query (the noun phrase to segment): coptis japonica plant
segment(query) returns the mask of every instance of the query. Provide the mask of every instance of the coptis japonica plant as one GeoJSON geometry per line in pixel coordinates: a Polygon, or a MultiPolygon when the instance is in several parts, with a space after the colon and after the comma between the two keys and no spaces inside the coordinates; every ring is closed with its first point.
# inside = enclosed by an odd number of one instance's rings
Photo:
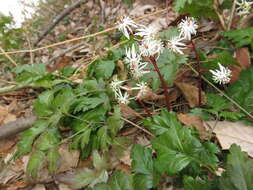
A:
{"type": "MultiPolygon", "coordinates": [[[[138,47],[136,47],[133,43],[131,48],[126,49],[126,54],[125,63],[127,64],[131,74],[133,78],[139,82],[139,84],[137,84],[138,88],[134,87],[130,90],[135,90],[139,89],[142,90],[147,88],[147,81],[140,81],[142,76],[151,71],[156,71],[158,75],[163,88],[166,102],[167,109],[170,110],[171,105],[168,92],[168,85],[161,72],[157,64],[157,59],[158,61],[160,55],[166,48],[176,54],[184,55],[184,49],[189,48],[186,44],[187,42],[191,42],[193,51],[194,51],[197,59],[199,78],[199,103],[201,106],[201,79],[200,62],[198,53],[195,46],[195,42],[192,40],[192,36],[195,36],[197,33],[198,25],[194,17],[185,17],[178,25],[179,34],[166,41],[162,41],[158,36],[158,31],[150,26],[148,27],[139,24],[135,22],[129,17],[124,17],[118,24],[118,28],[125,36],[128,40],[132,36],[138,47]],[[145,68],[150,64],[153,64],[153,69],[149,69],[145,68]],[[145,58],[145,61],[142,60],[145,58]]],[[[231,71],[227,68],[223,67],[220,63],[218,63],[220,70],[212,71],[214,70],[209,71],[213,74],[213,81],[220,84],[226,84],[230,81],[231,71]]],[[[125,90],[121,85],[126,81],[119,81],[116,79],[111,83],[112,88],[119,103],[129,104],[130,100],[126,90],[123,96],[121,90],[125,90]]],[[[144,95],[144,93],[142,92],[138,94],[138,98],[140,98],[140,94],[144,95]]]]}
{"type": "MultiPolygon", "coordinates": [[[[232,65],[237,63],[233,53],[236,47],[252,46],[252,28],[247,29],[222,32],[220,43],[215,44],[219,47],[206,52],[198,43],[204,32],[200,30],[203,25],[203,21],[199,19],[204,12],[208,20],[217,19],[213,0],[202,1],[196,0],[175,0],[175,9],[188,15],[179,15],[175,23],[163,31],[158,31],[151,26],[146,26],[138,23],[126,16],[119,21],[116,26],[124,35],[120,42],[126,42],[126,45],[114,46],[118,48],[110,50],[106,56],[97,59],[91,63],[80,80],[74,82],[71,77],[79,71],[68,66],[56,74],[47,72],[44,64],[23,65],[15,69],[16,79],[19,84],[40,87],[47,89],[40,94],[34,104],[34,110],[39,119],[33,127],[23,133],[17,147],[15,158],[31,153],[30,159],[27,165],[27,177],[32,180],[41,175],[39,171],[43,166],[47,167],[51,175],[55,174],[61,157],[58,150],[62,143],[70,142],[70,148],[81,151],[80,158],[92,160],[92,164],[75,173],[71,183],[76,189],[83,188],[90,190],[107,190],[111,189],[142,190],[154,189],[159,190],[168,188],[167,180],[172,181],[173,188],[178,186],[187,190],[227,190],[243,190],[233,185],[242,184],[251,188],[253,176],[250,172],[253,162],[236,146],[231,146],[226,166],[223,162],[227,152],[220,152],[213,133],[209,131],[199,131],[192,127],[183,125],[178,119],[176,108],[177,100],[171,100],[173,88],[177,90],[177,83],[184,83],[184,77],[177,77],[178,72],[187,68],[186,72],[193,80],[194,97],[199,101],[199,106],[196,102],[195,109],[191,109],[191,114],[210,120],[221,120],[226,119],[232,121],[245,120],[247,113],[253,110],[252,88],[253,74],[252,68],[241,72],[240,79],[233,84],[229,84],[232,77],[232,65]],[[125,129],[131,125],[146,134],[144,135],[138,131],[138,135],[147,137],[148,145],[144,146],[129,143],[129,139],[124,136],[125,129]],[[115,166],[123,161],[117,158],[125,154],[131,147],[131,165],[128,169],[129,175],[123,172],[115,171],[115,166]],[[221,90],[220,94],[208,93],[202,94],[208,84],[215,89],[221,87],[230,97],[234,98],[236,102],[227,99],[221,90]],[[223,168],[227,169],[221,177],[218,171],[223,168]],[[238,176],[233,171],[236,167],[242,175],[238,176]],[[240,104],[243,109],[236,107],[234,103],[240,104]],[[196,83],[199,90],[197,99],[196,90],[196,83]],[[208,102],[202,103],[205,97],[208,102]],[[160,184],[166,184],[165,188],[160,184]],[[208,80],[212,79],[213,83],[208,80]]],[[[244,17],[251,11],[252,2],[244,0],[234,2],[234,14],[244,17]]],[[[186,110],[190,109],[188,99],[186,104],[186,110]]],[[[228,6],[226,1],[218,1],[226,4],[219,7],[228,6]]],[[[227,3],[232,7],[232,2],[227,3]]]]}

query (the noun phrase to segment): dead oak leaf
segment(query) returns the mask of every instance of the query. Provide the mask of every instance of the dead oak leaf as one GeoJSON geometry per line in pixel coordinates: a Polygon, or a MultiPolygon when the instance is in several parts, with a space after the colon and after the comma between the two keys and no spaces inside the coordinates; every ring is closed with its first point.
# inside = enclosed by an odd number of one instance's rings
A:
{"type": "MultiPolygon", "coordinates": [[[[179,82],[175,82],[176,86],[180,89],[184,96],[187,101],[188,101],[189,105],[191,108],[198,107],[199,103],[199,89],[191,84],[179,82]]],[[[201,104],[203,105],[207,103],[207,99],[205,94],[202,90],[201,93],[201,104]]]]}
{"type": "Polygon", "coordinates": [[[184,125],[191,126],[195,127],[199,133],[201,138],[204,139],[206,139],[207,136],[206,129],[204,126],[203,120],[198,116],[184,114],[180,113],[181,114],[177,114],[177,116],[180,122],[184,124],[184,125]]]}
{"type": "Polygon", "coordinates": [[[223,150],[225,150],[229,149],[232,144],[236,144],[240,146],[241,146],[242,150],[248,153],[249,156],[253,157],[253,127],[244,125],[244,124],[237,122],[220,121],[216,123],[215,121],[209,121],[205,123],[213,127],[213,132],[215,133],[218,140],[223,150]]]}
{"type": "Polygon", "coordinates": [[[238,80],[240,75],[240,72],[245,69],[251,66],[251,59],[250,54],[248,48],[239,48],[241,49],[237,49],[235,53],[235,57],[239,65],[234,65],[230,66],[230,68],[232,72],[232,76],[230,82],[231,83],[232,83],[238,80]]]}

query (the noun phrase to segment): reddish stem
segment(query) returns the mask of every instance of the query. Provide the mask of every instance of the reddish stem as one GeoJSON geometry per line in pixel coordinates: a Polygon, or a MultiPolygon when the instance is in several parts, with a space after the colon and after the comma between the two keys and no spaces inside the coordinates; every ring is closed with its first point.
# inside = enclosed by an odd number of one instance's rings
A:
{"type": "Polygon", "coordinates": [[[200,58],[197,51],[195,44],[193,40],[191,40],[192,48],[195,53],[196,58],[197,62],[197,66],[198,78],[198,89],[199,89],[198,93],[199,103],[199,107],[201,107],[202,101],[201,102],[202,97],[201,90],[202,92],[201,85],[202,87],[202,82],[201,67],[200,58]]]}
{"type": "Polygon", "coordinates": [[[167,109],[170,110],[170,100],[168,90],[169,89],[167,84],[160,71],[155,58],[156,57],[152,56],[151,55],[150,60],[154,67],[158,75],[161,82],[162,86],[164,90],[165,99],[166,103],[167,109]]]}
{"type": "Polygon", "coordinates": [[[139,104],[143,107],[148,116],[148,117],[152,117],[152,115],[149,111],[148,109],[142,101],[138,99],[139,104]]]}

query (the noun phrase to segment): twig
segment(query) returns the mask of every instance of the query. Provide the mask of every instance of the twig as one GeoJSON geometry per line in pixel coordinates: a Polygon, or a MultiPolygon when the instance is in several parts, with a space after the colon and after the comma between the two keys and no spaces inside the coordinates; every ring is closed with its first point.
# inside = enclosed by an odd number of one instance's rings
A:
{"type": "Polygon", "coordinates": [[[4,125],[0,126],[1,130],[0,131],[0,140],[4,139],[17,134],[31,127],[35,122],[37,118],[36,116],[32,115],[32,116],[25,118],[17,119],[16,121],[8,123],[4,125]]]}
{"type": "Polygon", "coordinates": [[[170,101],[168,90],[168,86],[159,69],[158,65],[157,65],[155,57],[151,56],[150,59],[150,60],[154,67],[158,75],[161,82],[162,86],[164,90],[164,92],[166,104],[168,111],[170,111],[170,106],[171,108],[170,101]]]}
{"type": "Polygon", "coordinates": [[[124,41],[118,43],[111,47],[100,55],[97,55],[91,58],[91,60],[88,64],[82,65],[80,66],[70,78],[70,80],[78,78],[77,76],[79,75],[79,72],[83,72],[87,67],[99,58],[105,55],[106,55],[107,52],[117,48],[122,45],[128,42],[128,40],[124,40],[124,41]]]}
{"type": "Polygon", "coordinates": [[[215,0],[213,6],[214,9],[218,17],[223,29],[226,30],[226,25],[222,15],[219,13],[218,8],[219,3],[218,0],[215,0]]]}
{"type": "Polygon", "coordinates": [[[46,65],[47,65],[53,62],[59,58],[63,56],[69,52],[70,52],[84,45],[86,42],[83,42],[79,43],[63,51],[59,54],[58,55],[53,57],[48,61],[46,65]]]}
{"type": "Polygon", "coordinates": [[[78,1],[77,1],[70,6],[66,9],[63,10],[53,21],[51,25],[49,25],[49,26],[38,39],[34,44],[34,47],[36,47],[41,40],[47,35],[49,34],[51,30],[55,28],[57,24],[69,14],[75,9],[81,5],[83,3],[87,1],[85,0],[80,0],[78,1]]]}
{"type": "Polygon", "coordinates": [[[1,51],[3,55],[5,55],[8,60],[15,66],[17,66],[17,64],[5,51],[1,48],[3,47],[0,47],[0,51],[1,51]]]}
{"type": "Polygon", "coordinates": [[[231,28],[234,15],[236,6],[236,0],[234,0],[233,3],[231,14],[230,16],[228,25],[227,30],[229,31],[231,28]]]}
{"type": "Polygon", "coordinates": [[[12,85],[2,88],[0,88],[0,94],[3,94],[18,90],[24,88],[28,86],[24,85],[16,84],[18,85],[12,85]]]}
{"type": "Polygon", "coordinates": [[[141,130],[146,133],[152,137],[154,137],[156,136],[152,134],[152,133],[145,129],[136,124],[131,121],[127,119],[122,117],[121,119],[130,124],[141,130]]]}
{"type": "MultiPolygon", "coordinates": [[[[114,27],[109,28],[99,32],[92,34],[83,36],[60,42],[55,43],[45,46],[33,49],[34,50],[23,50],[11,51],[3,53],[0,53],[0,55],[8,54],[8,55],[12,54],[25,53],[36,52],[41,50],[55,47],[63,45],[69,43],[81,40],[98,36],[108,32],[110,32],[118,28],[116,27],[118,26],[114,26],[114,27]]],[[[166,13],[167,9],[162,9],[157,11],[143,16],[138,18],[134,19],[134,21],[139,21],[148,17],[153,16],[160,14],[166,13]]]]}

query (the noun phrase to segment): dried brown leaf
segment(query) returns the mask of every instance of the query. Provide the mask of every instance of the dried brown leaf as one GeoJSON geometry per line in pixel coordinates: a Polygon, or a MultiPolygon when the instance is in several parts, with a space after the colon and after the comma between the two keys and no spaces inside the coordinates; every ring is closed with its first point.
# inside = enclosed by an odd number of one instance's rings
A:
{"type": "MultiPolygon", "coordinates": [[[[180,89],[183,94],[185,98],[188,102],[190,107],[192,108],[200,106],[199,105],[199,89],[191,84],[179,82],[175,82],[176,86],[180,89]]],[[[201,98],[202,96],[201,103],[203,105],[207,103],[207,99],[205,94],[202,90],[201,92],[201,98]]]]}
{"type": "Polygon", "coordinates": [[[198,116],[184,114],[180,113],[181,114],[177,114],[177,116],[180,122],[181,122],[185,125],[190,126],[194,126],[197,130],[199,133],[201,138],[204,139],[207,137],[206,132],[206,128],[204,126],[203,120],[198,116]]]}
{"type": "Polygon", "coordinates": [[[237,122],[220,121],[216,123],[215,121],[209,121],[205,123],[214,128],[213,130],[223,150],[225,150],[229,149],[232,144],[236,144],[241,146],[242,150],[248,153],[249,156],[253,157],[253,127],[251,126],[247,126],[241,123],[237,122]]]}
{"type": "Polygon", "coordinates": [[[77,167],[79,159],[80,153],[79,151],[75,150],[70,150],[68,145],[66,144],[62,144],[59,149],[59,152],[61,156],[60,161],[60,166],[58,170],[57,169],[57,173],[68,171],[72,169],[73,168],[77,167]]]}
{"type": "Polygon", "coordinates": [[[248,48],[241,48],[237,50],[236,49],[235,56],[236,54],[236,59],[239,65],[240,66],[234,65],[229,68],[232,70],[232,76],[230,82],[232,83],[238,80],[239,78],[240,72],[245,69],[251,66],[251,59],[250,54],[248,48]]]}

